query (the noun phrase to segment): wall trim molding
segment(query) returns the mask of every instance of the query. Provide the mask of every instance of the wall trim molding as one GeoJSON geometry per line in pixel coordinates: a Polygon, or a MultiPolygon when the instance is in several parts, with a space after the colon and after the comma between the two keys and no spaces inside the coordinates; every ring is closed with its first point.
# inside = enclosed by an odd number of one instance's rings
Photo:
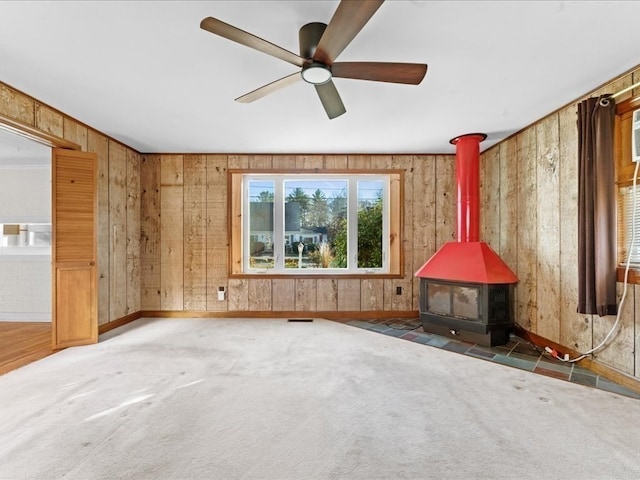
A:
{"type": "MultiPolygon", "coordinates": [[[[588,357],[575,363],[578,365],[621,385],[635,392],[640,393],[640,379],[620,371],[614,368],[604,364],[590,357],[588,357]]],[[[543,349],[547,346],[555,350],[561,355],[567,353],[572,357],[579,357],[581,353],[547,339],[534,333],[528,331],[517,325],[514,328],[514,333],[524,339],[543,349]]]]}
{"type": "Polygon", "coordinates": [[[98,326],[98,331],[99,335],[103,334],[119,327],[123,326],[136,320],[142,317],[141,313],[142,312],[138,311],[107,323],[102,324],[98,326]]]}
{"type": "Polygon", "coordinates": [[[375,318],[419,318],[419,312],[414,310],[406,311],[154,311],[148,310],[139,312],[139,317],[166,318],[318,318],[322,318],[342,322],[348,322],[354,320],[361,320],[375,318]]]}

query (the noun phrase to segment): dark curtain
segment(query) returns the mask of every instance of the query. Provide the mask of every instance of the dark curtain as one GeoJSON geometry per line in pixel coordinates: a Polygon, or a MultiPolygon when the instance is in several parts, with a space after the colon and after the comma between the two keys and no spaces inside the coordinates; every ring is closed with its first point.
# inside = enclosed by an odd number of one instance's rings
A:
{"type": "Polygon", "coordinates": [[[578,313],[605,315],[615,315],[617,311],[616,290],[616,220],[615,173],[613,153],[615,106],[613,99],[602,97],[587,99],[578,105],[579,190],[578,195],[578,266],[579,284],[578,313]]]}

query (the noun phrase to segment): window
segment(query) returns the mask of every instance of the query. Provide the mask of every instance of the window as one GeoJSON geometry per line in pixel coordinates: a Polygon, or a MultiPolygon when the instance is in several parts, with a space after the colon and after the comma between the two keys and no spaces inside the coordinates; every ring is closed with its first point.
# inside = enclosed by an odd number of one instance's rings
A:
{"type": "Polygon", "coordinates": [[[636,193],[634,196],[633,178],[636,164],[632,160],[633,112],[640,108],[640,96],[629,100],[621,102],[616,106],[616,114],[614,143],[616,162],[616,173],[618,209],[618,258],[620,265],[618,269],[618,280],[622,281],[627,260],[630,261],[629,283],[640,283],[640,181],[635,188],[636,193]],[[630,252],[630,242],[635,228],[634,245],[630,252]],[[636,207],[634,221],[634,202],[636,207]]]}
{"type": "Polygon", "coordinates": [[[399,247],[400,217],[400,184],[401,172],[342,173],[288,173],[231,171],[232,222],[231,233],[231,275],[400,275],[399,247]]]}

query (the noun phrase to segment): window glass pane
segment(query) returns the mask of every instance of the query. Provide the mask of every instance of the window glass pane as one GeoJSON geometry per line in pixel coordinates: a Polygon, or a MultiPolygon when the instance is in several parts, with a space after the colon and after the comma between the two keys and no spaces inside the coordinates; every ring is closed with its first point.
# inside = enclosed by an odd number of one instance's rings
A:
{"type": "Polygon", "coordinates": [[[249,264],[250,268],[262,269],[274,269],[274,194],[275,190],[273,181],[261,181],[253,180],[248,182],[249,196],[248,214],[249,218],[248,246],[249,252],[249,264]]]}
{"type": "Polygon", "coordinates": [[[618,217],[620,237],[619,241],[620,245],[619,251],[621,256],[620,261],[625,266],[628,260],[631,265],[637,266],[640,265],[640,191],[636,185],[634,194],[634,186],[620,187],[619,206],[619,213],[618,217]],[[631,244],[633,239],[633,247],[631,244]]]}
{"type": "Polygon", "coordinates": [[[342,188],[335,188],[329,197],[329,213],[330,211],[328,230],[330,241],[332,259],[331,264],[332,268],[342,268],[346,269],[348,265],[348,225],[347,221],[348,217],[348,193],[347,182],[340,182],[342,188]]]}
{"type": "Polygon", "coordinates": [[[341,261],[342,252],[341,235],[344,236],[346,249],[346,203],[347,180],[332,180],[327,178],[316,180],[285,180],[284,185],[285,213],[285,257],[284,268],[320,269],[325,268],[346,268],[346,250],[344,254],[344,262],[341,261]]]}
{"type": "Polygon", "coordinates": [[[383,181],[378,180],[374,181],[358,181],[358,221],[357,225],[358,239],[358,268],[382,268],[383,215],[383,181]]]}

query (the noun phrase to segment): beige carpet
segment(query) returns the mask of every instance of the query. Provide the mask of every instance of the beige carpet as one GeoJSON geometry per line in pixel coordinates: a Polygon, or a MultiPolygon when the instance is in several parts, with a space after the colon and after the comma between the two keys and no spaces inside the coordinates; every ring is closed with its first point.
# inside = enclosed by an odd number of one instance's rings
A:
{"type": "Polygon", "coordinates": [[[0,377],[0,479],[271,479],[275,480],[382,479],[640,479],[640,401],[328,321],[289,323],[283,320],[142,319],[102,336],[98,345],[69,349],[0,377]]]}

